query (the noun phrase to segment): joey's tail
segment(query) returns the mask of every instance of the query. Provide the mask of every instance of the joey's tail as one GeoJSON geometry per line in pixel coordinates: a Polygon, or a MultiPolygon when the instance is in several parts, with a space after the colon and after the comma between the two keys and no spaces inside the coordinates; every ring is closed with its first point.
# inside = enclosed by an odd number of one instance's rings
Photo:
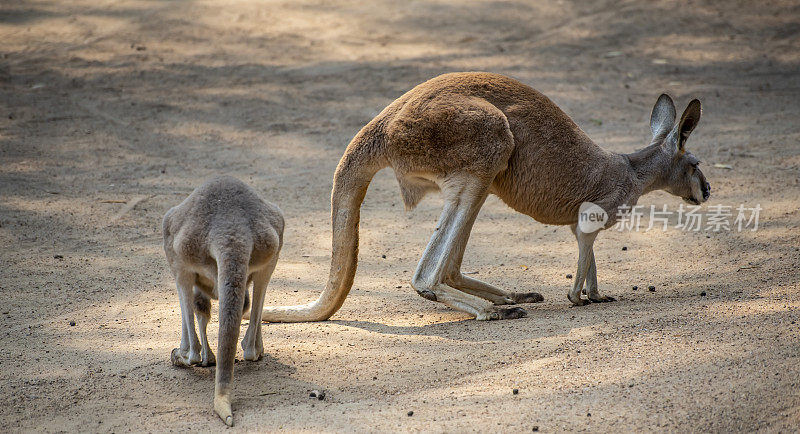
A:
{"type": "Polygon", "coordinates": [[[225,248],[212,252],[217,260],[218,275],[217,279],[219,299],[219,323],[218,352],[215,384],[214,407],[217,413],[227,425],[231,426],[233,422],[233,417],[231,409],[231,384],[233,377],[234,362],[242,317],[242,312],[246,295],[247,275],[250,256],[249,248],[238,249],[225,248]]]}
{"type": "Polygon", "coordinates": [[[331,262],[329,278],[325,288],[317,300],[304,305],[276,307],[264,307],[261,320],[271,322],[291,322],[320,321],[328,319],[341,307],[351,288],[357,266],[360,208],[368,187],[376,172],[389,164],[383,156],[383,141],[381,136],[373,122],[362,129],[349,145],[338,165],[334,177],[331,199],[332,245],[331,262]]]}

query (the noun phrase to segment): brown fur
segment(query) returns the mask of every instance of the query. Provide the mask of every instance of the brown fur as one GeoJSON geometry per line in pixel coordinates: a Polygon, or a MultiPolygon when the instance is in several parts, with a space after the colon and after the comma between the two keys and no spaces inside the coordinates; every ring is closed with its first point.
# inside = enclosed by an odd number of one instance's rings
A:
{"type": "Polygon", "coordinates": [[[164,249],[178,288],[182,317],[181,347],[172,351],[172,362],[177,366],[185,367],[193,365],[210,366],[216,362],[206,336],[206,328],[210,318],[210,299],[220,299],[218,352],[220,356],[216,372],[214,406],[216,412],[226,424],[233,425],[230,385],[232,381],[234,360],[241,321],[248,306],[247,287],[253,282],[253,300],[250,314],[251,320],[242,343],[245,360],[257,360],[262,356],[261,315],[265,290],[277,261],[282,244],[284,221],[280,209],[260,198],[254,190],[235,178],[225,176],[213,178],[198,188],[183,202],[166,213],[163,222],[164,249]],[[199,323],[200,339],[196,335],[192,314],[193,309],[199,323]]]}
{"type": "MultiPolygon", "coordinates": [[[[478,72],[445,74],[418,85],[388,106],[359,132],[347,148],[337,168],[332,195],[333,248],[330,281],[318,300],[307,305],[265,308],[265,321],[303,321],[328,319],[342,304],[351,286],[357,263],[359,207],[371,179],[378,170],[388,166],[394,168],[406,208],[413,208],[428,191],[442,190],[445,202],[442,216],[411,283],[420,295],[470,313],[481,319],[515,318],[526,314],[520,309],[503,309],[491,305],[542,300],[540,294],[513,294],[463,275],[459,270],[472,224],[488,193],[495,194],[514,209],[546,224],[577,225],[580,204],[587,201],[601,206],[611,217],[606,227],[613,225],[618,205],[633,205],[641,194],[660,188],[699,204],[707,198],[708,185],[689,153],[682,152],[685,140],[699,119],[699,102],[693,101],[679,124],[674,126],[675,114],[673,102],[664,94],[654,109],[651,121],[654,137],[650,147],[630,155],[614,154],[599,147],[562,111],[544,95],[526,85],[502,75],[478,72]]],[[[576,232],[581,252],[575,284],[579,286],[577,299],[572,289],[569,298],[576,304],[584,304],[579,295],[588,272],[590,300],[610,301],[597,293],[589,263],[594,264],[591,246],[594,239],[576,232]]]]}

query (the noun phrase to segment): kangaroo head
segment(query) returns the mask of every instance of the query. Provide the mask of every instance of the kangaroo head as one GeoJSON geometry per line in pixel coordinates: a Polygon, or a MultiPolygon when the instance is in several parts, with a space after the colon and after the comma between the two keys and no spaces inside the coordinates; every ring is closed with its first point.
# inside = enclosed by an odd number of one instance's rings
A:
{"type": "Polygon", "coordinates": [[[685,149],[685,143],[699,121],[701,114],[701,104],[699,100],[695,99],[690,102],[677,123],[675,106],[671,98],[667,94],[662,94],[653,108],[650,121],[654,144],[659,144],[666,156],[667,166],[663,178],[663,189],[669,193],[682,198],[690,204],[697,205],[706,201],[710,195],[710,186],[699,167],[700,160],[685,149]]]}

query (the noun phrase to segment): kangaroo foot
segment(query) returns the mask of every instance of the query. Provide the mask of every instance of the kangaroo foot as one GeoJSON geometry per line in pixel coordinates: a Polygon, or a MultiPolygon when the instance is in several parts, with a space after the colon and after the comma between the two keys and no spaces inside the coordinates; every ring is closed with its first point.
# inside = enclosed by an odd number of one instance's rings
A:
{"type": "Polygon", "coordinates": [[[595,296],[589,296],[589,300],[594,303],[611,302],[615,301],[617,300],[613,297],[609,296],[593,295],[595,296]]]}
{"type": "Polygon", "coordinates": [[[489,310],[483,314],[475,318],[478,320],[493,320],[516,319],[527,317],[527,311],[520,307],[512,307],[510,308],[494,308],[489,310]]]}
{"type": "Polygon", "coordinates": [[[437,301],[437,297],[435,293],[429,290],[425,289],[421,290],[417,290],[417,293],[422,297],[431,301],[437,301]]]}
{"type": "Polygon", "coordinates": [[[576,307],[583,306],[591,304],[591,301],[587,299],[578,298],[577,300],[569,300],[573,303],[571,307],[576,307]]]}
{"type": "Polygon", "coordinates": [[[544,297],[540,293],[534,292],[530,292],[528,293],[511,293],[510,298],[516,303],[535,303],[544,301],[544,297]]]}

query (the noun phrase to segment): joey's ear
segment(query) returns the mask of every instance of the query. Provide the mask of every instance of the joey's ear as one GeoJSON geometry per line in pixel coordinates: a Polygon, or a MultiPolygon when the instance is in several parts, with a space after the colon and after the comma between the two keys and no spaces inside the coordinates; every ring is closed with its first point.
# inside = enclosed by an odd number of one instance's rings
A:
{"type": "Polygon", "coordinates": [[[682,150],[687,139],[698,123],[701,115],[701,104],[699,100],[693,99],[689,104],[682,115],[677,129],[678,137],[678,149],[682,150]]]}
{"type": "Polygon", "coordinates": [[[665,137],[673,128],[676,116],[676,110],[672,99],[667,94],[661,94],[652,110],[650,122],[651,130],[654,138],[659,137],[665,137]]]}

